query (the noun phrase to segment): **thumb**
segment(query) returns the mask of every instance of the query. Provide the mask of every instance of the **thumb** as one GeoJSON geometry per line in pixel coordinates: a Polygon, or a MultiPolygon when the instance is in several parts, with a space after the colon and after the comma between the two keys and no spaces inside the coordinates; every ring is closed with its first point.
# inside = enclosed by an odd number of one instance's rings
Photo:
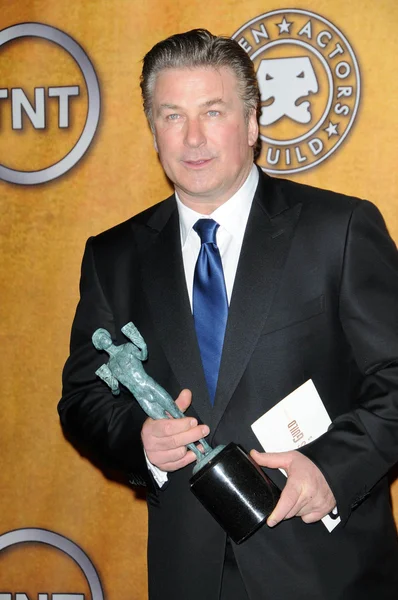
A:
{"type": "Polygon", "coordinates": [[[286,470],[290,464],[290,457],[288,452],[284,452],[266,453],[268,452],[261,453],[253,449],[250,454],[257,464],[261,466],[267,467],[273,469],[282,468],[286,470]]]}
{"type": "Polygon", "coordinates": [[[190,405],[192,400],[192,392],[188,389],[183,389],[177,398],[175,402],[179,409],[183,412],[185,412],[190,405]]]}

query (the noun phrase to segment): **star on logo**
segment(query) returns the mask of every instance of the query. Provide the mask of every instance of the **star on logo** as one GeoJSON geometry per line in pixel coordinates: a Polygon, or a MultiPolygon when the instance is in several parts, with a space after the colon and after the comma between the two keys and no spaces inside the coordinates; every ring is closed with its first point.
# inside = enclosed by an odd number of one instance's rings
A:
{"type": "Polygon", "coordinates": [[[328,127],[324,129],[328,134],[328,139],[333,135],[339,135],[337,128],[339,123],[333,124],[330,120],[329,123],[328,127]]]}
{"type": "Polygon", "coordinates": [[[282,22],[277,24],[276,24],[279,28],[279,35],[281,35],[283,33],[290,33],[290,26],[294,23],[290,22],[287,22],[285,17],[284,15],[282,22]]]}

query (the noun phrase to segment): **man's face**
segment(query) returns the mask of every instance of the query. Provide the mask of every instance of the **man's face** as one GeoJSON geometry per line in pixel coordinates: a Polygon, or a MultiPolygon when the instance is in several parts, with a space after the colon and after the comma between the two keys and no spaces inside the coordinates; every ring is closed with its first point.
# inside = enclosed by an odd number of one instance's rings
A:
{"type": "Polygon", "coordinates": [[[257,140],[258,128],[254,111],[247,120],[244,115],[244,105],[238,93],[238,82],[232,71],[224,67],[217,70],[212,68],[174,69],[161,71],[157,77],[153,92],[153,117],[155,144],[163,167],[169,179],[173,182],[182,201],[192,208],[200,212],[209,213],[229,199],[241,187],[249,172],[253,162],[253,147],[257,140]]]}

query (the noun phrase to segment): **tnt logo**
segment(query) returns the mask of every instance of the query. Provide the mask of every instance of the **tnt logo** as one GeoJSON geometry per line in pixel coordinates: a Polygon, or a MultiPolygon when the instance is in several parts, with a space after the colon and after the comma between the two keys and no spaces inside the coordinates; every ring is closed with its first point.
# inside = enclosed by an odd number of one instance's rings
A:
{"type": "MultiPolygon", "coordinates": [[[[11,123],[12,129],[19,130],[23,129],[22,117],[24,113],[34,129],[46,129],[46,100],[44,87],[40,87],[34,89],[34,101],[32,106],[25,91],[21,88],[11,88],[10,92],[11,108],[11,123]]],[[[70,97],[80,95],[80,86],[65,86],[61,87],[48,87],[48,97],[58,98],[58,128],[70,128],[70,120],[69,115],[70,111],[69,102],[70,97]]],[[[0,89],[0,99],[7,99],[9,96],[9,89],[0,89]]]]}
{"type": "Polygon", "coordinates": [[[62,175],[72,168],[84,155],[91,143],[98,125],[100,113],[100,95],[97,77],[91,62],[81,46],[69,36],[56,28],[38,23],[24,23],[0,30],[0,180],[25,185],[45,183],[62,175]]]}
{"type": "Polygon", "coordinates": [[[233,36],[249,55],[255,65],[261,98],[259,125],[263,149],[257,163],[265,170],[274,174],[295,173],[318,165],[339,148],[349,133],[357,114],[360,95],[360,75],[357,61],[349,42],[338,28],[321,16],[305,10],[288,9],[269,12],[253,19],[240,28],[233,36]]]}
{"type": "Polygon", "coordinates": [[[42,529],[28,528],[8,532],[0,536],[0,600],[104,600],[101,583],[95,567],[85,552],[71,540],[54,532],[42,529]]]}
{"type": "MultiPolygon", "coordinates": [[[[59,594],[57,593],[49,595],[45,593],[39,593],[36,600],[84,600],[84,595],[80,594],[59,594]]],[[[0,600],[32,600],[24,593],[18,593],[14,594],[8,593],[0,593],[0,600]]]]}

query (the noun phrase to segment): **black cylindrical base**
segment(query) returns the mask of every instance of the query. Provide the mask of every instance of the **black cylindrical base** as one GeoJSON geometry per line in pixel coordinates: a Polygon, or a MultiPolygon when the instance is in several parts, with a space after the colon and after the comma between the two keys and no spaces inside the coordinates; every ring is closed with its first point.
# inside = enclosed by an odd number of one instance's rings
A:
{"type": "Polygon", "coordinates": [[[279,498],[280,491],[255,462],[240,446],[230,443],[219,453],[193,475],[190,481],[191,490],[203,505],[224,529],[232,540],[238,544],[244,541],[260,527],[271,513],[279,498]]]}

